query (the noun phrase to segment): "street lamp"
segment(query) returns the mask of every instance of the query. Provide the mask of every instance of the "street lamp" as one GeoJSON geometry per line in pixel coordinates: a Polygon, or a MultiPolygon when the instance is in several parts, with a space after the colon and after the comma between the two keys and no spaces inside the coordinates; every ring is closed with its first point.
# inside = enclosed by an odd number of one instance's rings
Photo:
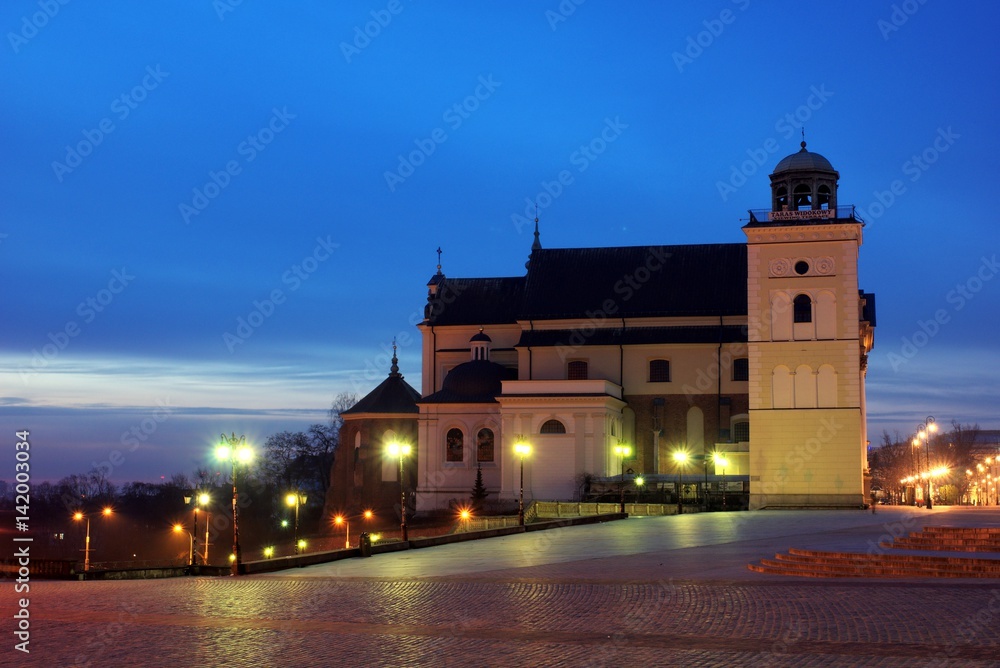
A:
{"type": "MultiPolygon", "coordinates": [[[[89,571],[90,561],[89,557],[90,547],[90,515],[86,515],[80,511],[74,512],[73,519],[76,521],[86,519],[85,555],[84,572],[89,571]]],[[[110,507],[106,507],[102,510],[101,514],[106,517],[112,515],[112,510],[110,507]]]]}
{"type": "Polygon", "coordinates": [[[641,492],[643,487],[645,483],[643,476],[639,475],[634,479],[634,483],[636,487],[637,492],[636,497],[637,502],[641,502],[641,492]]]}
{"type": "Polygon", "coordinates": [[[632,455],[632,447],[620,441],[619,445],[615,446],[614,451],[620,458],[620,512],[625,513],[624,486],[624,459],[632,455]]]}
{"type": "Polygon", "coordinates": [[[293,541],[295,548],[295,555],[299,554],[298,527],[299,529],[299,506],[307,501],[306,495],[297,492],[287,494],[285,500],[287,505],[294,508],[294,518],[293,541]]]}
{"type": "Polygon", "coordinates": [[[524,505],[523,501],[524,493],[524,458],[530,454],[531,448],[529,444],[525,442],[523,436],[517,435],[514,447],[515,454],[519,455],[520,461],[520,485],[518,515],[518,520],[519,526],[524,526],[524,505]]]}
{"type": "MultiPolygon", "coordinates": [[[[194,503],[193,518],[193,528],[191,533],[193,537],[192,556],[190,566],[196,566],[195,558],[198,554],[197,548],[198,536],[198,513],[200,506],[207,505],[210,500],[210,496],[205,493],[200,493],[196,496],[185,496],[184,499],[185,504],[194,503]]],[[[203,563],[207,564],[208,525],[206,516],[206,556],[203,563]]]]}
{"type": "Polygon", "coordinates": [[[726,483],[725,479],[726,471],[729,461],[724,453],[715,452],[713,455],[713,459],[716,465],[722,467],[722,510],[726,511],[726,483]]]}
{"type": "Polygon", "coordinates": [[[401,506],[400,508],[401,516],[401,538],[403,542],[408,542],[408,535],[406,521],[406,498],[403,463],[404,457],[409,456],[411,452],[411,446],[407,444],[394,443],[389,444],[387,451],[390,457],[398,457],[399,463],[399,475],[401,506]]]}
{"type": "Polygon", "coordinates": [[[918,425],[918,432],[917,437],[924,439],[925,445],[925,457],[926,469],[928,473],[927,478],[927,489],[926,508],[932,509],[932,501],[931,497],[932,491],[931,475],[929,463],[929,451],[931,434],[937,431],[937,426],[933,417],[928,415],[924,423],[918,425]]]}
{"type": "Polygon", "coordinates": [[[222,443],[216,448],[216,456],[218,460],[231,462],[232,468],[232,478],[233,494],[232,498],[233,518],[233,530],[234,540],[231,561],[232,575],[239,575],[241,563],[241,551],[239,539],[238,516],[238,500],[237,463],[247,464],[253,459],[253,452],[246,442],[245,436],[236,437],[234,433],[229,437],[222,433],[221,438],[222,443]]]}
{"type": "Polygon", "coordinates": [[[194,546],[195,539],[193,533],[187,532],[181,524],[176,524],[172,526],[175,533],[179,533],[183,532],[187,533],[189,540],[189,566],[194,566],[194,553],[195,555],[194,546]]]}
{"type": "Polygon", "coordinates": [[[683,486],[682,478],[683,472],[683,466],[687,463],[689,456],[687,452],[681,451],[676,451],[672,454],[676,464],[678,477],[678,505],[677,503],[678,514],[683,514],[683,502],[682,498],[683,486]]]}

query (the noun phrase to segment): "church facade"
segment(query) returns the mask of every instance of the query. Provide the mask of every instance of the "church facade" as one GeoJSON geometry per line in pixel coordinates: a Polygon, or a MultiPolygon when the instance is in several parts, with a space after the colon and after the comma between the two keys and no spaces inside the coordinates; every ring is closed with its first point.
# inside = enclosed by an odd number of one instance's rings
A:
{"type": "Polygon", "coordinates": [[[413,511],[436,510],[468,499],[479,470],[492,499],[518,500],[523,464],[513,445],[523,442],[531,447],[523,466],[525,500],[578,500],[592,482],[644,476],[651,488],[673,489],[679,465],[674,453],[686,453],[685,473],[691,484],[723,484],[749,491],[749,507],[857,507],[865,503],[866,443],[865,372],[875,324],[873,295],[858,289],[858,263],[863,224],[852,208],[837,206],[838,173],[824,157],[808,150],[802,149],[779,162],[771,176],[771,209],[750,212],[743,243],[572,249],[542,249],[537,228],[525,275],[499,278],[453,278],[438,270],[429,281],[422,335],[422,380],[419,392],[405,383],[395,367],[383,384],[343,416],[345,421],[332,486],[342,507],[400,502],[396,463],[383,455],[390,441],[406,440],[415,448],[404,477],[413,511]]]}

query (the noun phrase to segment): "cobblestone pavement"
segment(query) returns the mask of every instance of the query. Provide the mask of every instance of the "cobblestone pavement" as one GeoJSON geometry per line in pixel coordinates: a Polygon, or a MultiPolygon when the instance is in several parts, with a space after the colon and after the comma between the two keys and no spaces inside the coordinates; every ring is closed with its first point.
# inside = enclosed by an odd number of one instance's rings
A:
{"type": "MultiPolygon", "coordinates": [[[[812,539],[829,541],[829,534],[815,534],[818,515],[787,514],[773,524],[764,516],[742,520],[734,542],[675,548],[633,546],[630,554],[604,555],[605,548],[594,547],[595,535],[616,552],[638,532],[667,532],[687,521],[679,535],[696,536],[709,517],[632,519],[589,528],[572,561],[561,549],[524,567],[508,567],[507,552],[523,553],[525,541],[537,541],[538,533],[349,560],[338,571],[315,567],[266,576],[104,582],[31,582],[31,655],[13,650],[11,613],[5,614],[7,647],[0,647],[0,666],[319,666],[328,665],[385,666],[995,666],[1000,665],[1000,581],[820,580],[759,576],[746,571],[745,562],[788,546],[811,547],[812,539]],[[405,562],[413,563],[420,574],[380,574],[405,562]],[[787,534],[764,539],[752,536],[772,532],[781,523],[787,534]],[[493,553],[500,568],[490,569],[479,555],[493,553]],[[454,566],[468,556],[472,566],[464,572],[454,566]],[[696,563],[702,563],[710,577],[697,577],[696,563]],[[734,568],[711,569],[713,559],[734,568]]],[[[905,516],[891,515],[852,531],[840,528],[839,544],[859,543],[905,516]]],[[[10,611],[15,597],[12,583],[4,583],[4,609],[10,611]]],[[[1000,518],[996,513],[977,517],[990,523],[1000,518]]],[[[959,516],[935,515],[943,524],[959,516]]],[[[556,529],[551,535],[572,535],[569,529],[556,529]]]]}

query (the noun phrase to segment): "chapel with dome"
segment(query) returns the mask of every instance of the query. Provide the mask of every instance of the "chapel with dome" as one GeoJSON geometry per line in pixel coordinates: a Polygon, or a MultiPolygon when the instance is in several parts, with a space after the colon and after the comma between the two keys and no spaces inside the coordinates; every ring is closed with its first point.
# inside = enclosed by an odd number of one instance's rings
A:
{"type": "Polygon", "coordinates": [[[800,150],[779,161],[770,176],[771,207],[750,212],[742,227],[746,243],[546,249],[541,245],[537,222],[525,275],[494,278],[447,277],[440,263],[429,281],[423,321],[420,391],[403,381],[394,355],[390,376],[344,415],[340,449],[332,476],[330,504],[341,509],[399,505],[398,462],[384,455],[389,442],[410,442],[415,451],[403,475],[409,512],[438,510],[468,499],[479,470],[492,500],[517,501],[521,460],[512,446],[521,441],[531,446],[530,463],[524,467],[524,500],[585,500],[592,483],[630,481],[641,473],[651,498],[711,496],[724,488],[748,508],[861,507],[866,499],[867,445],[865,387],[868,354],[874,344],[875,298],[858,287],[858,262],[864,224],[852,207],[837,204],[839,174],[824,156],[808,150],[803,140],[800,150]],[[688,455],[684,479],[679,486],[676,452],[688,455]]]}

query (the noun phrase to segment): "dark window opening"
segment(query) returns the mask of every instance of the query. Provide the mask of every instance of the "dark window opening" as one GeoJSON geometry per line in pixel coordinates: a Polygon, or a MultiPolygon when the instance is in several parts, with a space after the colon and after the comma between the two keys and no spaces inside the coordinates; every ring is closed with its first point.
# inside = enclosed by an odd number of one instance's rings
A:
{"type": "Polygon", "coordinates": [[[793,323],[808,323],[812,322],[812,303],[810,297],[804,294],[800,294],[795,297],[793,303],[793,323]]]}
{"type": "Polygon", "coordinates": [[[670,362],[667,360],[658,359],[649,361],[649,382],[670,382],[670,362]]]}
{"type": "Polygon", "coordinates": [[[541,434],[565,434],[566,432],[565,426],[559,420],[551,419],[542,424],[540,431],[541,434]]]}

